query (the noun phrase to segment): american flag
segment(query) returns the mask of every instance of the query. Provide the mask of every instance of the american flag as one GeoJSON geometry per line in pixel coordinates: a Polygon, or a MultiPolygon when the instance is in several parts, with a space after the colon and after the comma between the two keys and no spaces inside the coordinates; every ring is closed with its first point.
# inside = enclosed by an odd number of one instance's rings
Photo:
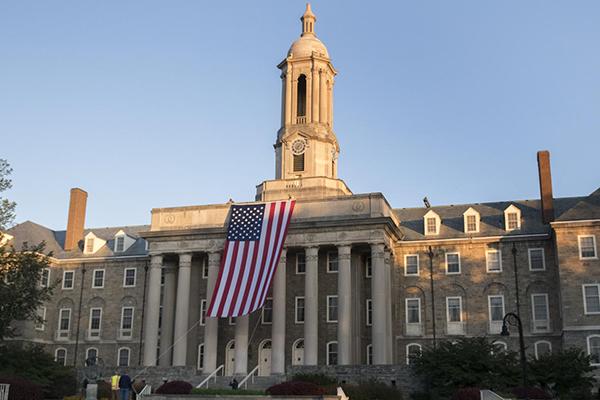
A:
{"type": "Polygon", "coordinates": [[[266,203],[243,205],[232,205],[231,210],[231,215],[218,278],[213,293],[207,313],[207,317],[235,317],[248,314],[262,307],[279,259],[295,204],[295,200],[288,200],[266,203]]]}

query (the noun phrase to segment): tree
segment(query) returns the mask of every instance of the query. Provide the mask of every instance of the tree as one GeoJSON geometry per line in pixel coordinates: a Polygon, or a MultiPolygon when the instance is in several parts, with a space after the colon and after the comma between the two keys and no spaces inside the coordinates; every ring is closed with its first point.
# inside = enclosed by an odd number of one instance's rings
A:
{"type": "Polygon", "coordinates": [[[576,348],[572,348],[547,354],[540,356],[537,360],[531,359],[529,369],[532,376],[532,382],[537,383],[541,387],[561,399],[585,399],[583,393],[589,393],[595,379],[591,376],[591,372],[595,369],[590,365],[592,359],[580,349],[576,348]]]}
{"type": "MultiPolygon", "coordinates": [[[[15,215],[15,211],[16,203],[10,201],[0,196],[0,231],[5,230],[13,222],[15,215]]],[[[1,193],[12,187],[12,182],[9,178],[9,175],[13,172],[10,166],[6,160],[0,159],[0,193],[1,193]]]]}
{"type": "MultiPolygon", "coordinates": [[[[37,312],[39,308],[45,301],[49,300],[54,286],[49,282],[45,285],[40,284],[44,269],[49,267],[49,257],[44,254],[45,243],[41,243],[31,247],[25,242],[18,251],[13,245],[5,243],[0,245],[0,340],[15,335],[15,328],[11,325],[14,321],[29,320],[42,322],[37,312]]],[[[11,224],[14,218],[15,203],[0,197],[0,230],[11,224]]],[[[11,187],[9,176],[12,170],[6,160],[0,160],[0,193],[11,187]]],[[[0,243],[3,243],[2,239],[0,231],[0,243]]]]}
{"type": "Polygon", "coordinates": [[[520,373],[517,354],[504,350],[485,337],[475,337],[459,339],[454,343],[447,341],[439,342],[436,348],[427,348],[423,350],[422,354],[412,360],[413,369],[416,375],[420,377],[433,392],[445,397],[450,397],[457,388],[476,387],[489,389],[502,390],[516,386],[519,381],[520,373]]]}

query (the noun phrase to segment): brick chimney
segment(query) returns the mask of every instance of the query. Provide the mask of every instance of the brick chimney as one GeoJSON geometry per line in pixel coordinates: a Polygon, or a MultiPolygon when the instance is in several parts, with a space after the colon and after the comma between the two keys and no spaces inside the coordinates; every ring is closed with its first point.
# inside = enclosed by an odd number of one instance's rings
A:
{"type": "Polygon", "coordinates": [[[544,151],[538,151],[537,156],[539,177],[542,218],[543,223],[547,224],[554,221],[553,193],[552,188],[552,183],[550,163],[550,153],[545,149],[544,151]]]}
{"type": "Polygon", "coordinates": [[[83,236],[85,220],[87,198],[88,194],[83,190],[79,188],[72,188],[70,192],[70,200],[68,216],[68,220],[64,247],[65,251],[68,251],[76,249],[80,240],[83,240],[83,236]]]}

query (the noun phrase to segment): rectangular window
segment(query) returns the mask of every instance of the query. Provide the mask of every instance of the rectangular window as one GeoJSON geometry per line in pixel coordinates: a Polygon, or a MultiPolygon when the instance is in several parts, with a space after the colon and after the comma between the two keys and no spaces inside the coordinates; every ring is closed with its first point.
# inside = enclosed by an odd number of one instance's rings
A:
{"type": "Polygon", "coordinates": [[[467,215],[466,218],[466,232],[469,233],[477,232],[477,219],[476,215],[467,215]]]}
{"type": "Polygon", "coordinates": [[[549,317],[548,294],[531,294],[532,304],[533,326],[534,332],[541,332],[550,330],[549,321],[549,317]]]}
{"type": "Polygon", "coordinates": [[[209,273],[208,263],[208,259],[209,258],[205,257],[202,262],[202,278],[204,279],[208,279],[209,273]]]}
{"type": "Polygon", "coordinates": [[[50,270],[49,268],[46,268],[42,269],[40,284],[41,287],[49,287],[50,281],[50,270]]]}
{"type": "Polygon", "coordinates": [[[86,241],[85,253],[93,253],[94,251],[94,239],[92,238],[88,238],[86,241]]]}
{"type": "Polygon", "coordinates": [[[304,154],[297,154],[299,155],[294,154],[293,157],[293,171],[296,172],[300,172],[304,171],[304,154]]]}
{"type": "Polygon", "coordinates": [[[372,324],[372,301],[371,299],[367,299],[366,302],[366,324],[367,326],[371,326],[372,324]]]}
{"type": "Polygon", "coordinates": [[[304,297],[296,297],[295,300],[295,323],[304,323],[305,319],[305,308],[304,306],[305,302],[304,297]]]}
{"type": "Polygon", "coordinates": [[[426,225],[426,230],[427,234],[437,234],[437,219],[434,217],[430,217],[426,219],[427,227],[426,225]]]}
{"type": "Polygon", "coordinates": [[[591,235],[585,236],[579,236],[578,239],[579,243],[579,247],[580,259],[593,259],[597,258],[596,247],[596,243],[595,236],[591,235]]]}
{"type": "Polygon", "coordinates": [[[299,274],[305,274],[306,270],[306,259],[304,251],[296,254],[296,273],[299,274]]]}
{"type": "Polygon", "coordinates": [[[447,322],[462,322],[462,297],[446,297],[447,309],[447,322]]]}
{"type": "Polygon", "coordinates": [[[486,253],[486,260],[487,272],[501,272],[502,270],[501,256],[501,252],[498,250],[488,250],[486,253]]]}
{"type": "Polygon", "coordinates": [[[92,282],[92,288],[103,288],[104,286],[104,275],[105,271],[102,269],[98,269],[100,270],[95,270],[93,271],[92,282]]]}
{"type": "Polygon", "coordinates": [[[124,244],[125,240],[124,236],[117,236],[115,242],[115,252],[123,252],[124,250],[124,244]]]}
{"type": "Polygon", "coordinates": [[[489,316],[490,322],[502,322],[504,315],[504,295],[494,295],[488,296],[489,316]]]}
{"type": "Polygon", "coordinates": [[[46,307],[41,306],[37,311],[37,316],[42,319],[41,320],[41,321],[36,322],[35,327],[36,330],[40,331],[44,331],[45,329],[46,311],[46,307]]]}
{"type": "Polygon", "coordinates": [[[419,275],[419,256],[417,255],[405,255],[405,275],[419,275]]]}
{"type": "Polygon", "coordinates": [[[74,271],[63,271],[62,289],[65,290],[73,289],[74,285],[74,271]]]}
{"type": "Polygon", "coordinates": [[[371,256],[367,256],[365,261],[366,265],[365,274],[366,278],[371,278],[372,276],[372,260],[371,256]]]}
{"type": "Polygon", "coordinates": [[[338,272],[338,256],[337,252],[327,252],[327,272],[331,273],[335,273],[338,272]]]}
{"type": "Polygon", "coordinates": [[[405,298],[406,318],[406,324],[421,324],[421,302],[420,298],[405,298]]]}
{"type": "Polygon", "coordinates": [[[67,332],[70,330],[70,326],[71,310],[70,308],[63,308],[65,309],[60,309],[59,314],[59,323],[58,330],[60,331],[67,332]]]}
{"type": "Polygon", "coordinates": [[[123,286],[126,287],[135,287],[136,283],[136,268],[126,268],[124,271],[124,279],[123,286]]]}
{"type": "Polygon", "coordinates": [[[123,338],[130,338],[132,335],[133,324],[134,308],[132,307],[123,307],[121,316],[120,337],[123,338]]]}
{"type": "Polygon", "coordinates": [[[518,214],[513,212],[509,213],[507,213],[507,229],[510,230],[514,230],[519,228],[518,214]]]}
{"type": "Polygon", "coordinates": [[[96,338],[100,336],[101,323],[102,309],[100,308],[91,308],[90,311],[89,329],[88,333],[88,337],[92,338],[96,338]]]}
{"type": "Polygon", "coordinates": [[[236,325],[236,317],[229,317],[229,325],[236,325]]]}
{"type": "Polygon", "coordinates": [[[337,322],[337,309],[338,299],[337,295],[330,295],[332,296],[327,296],[327,322],[337,322]]]}
{"type": "Polygon", "coordinates": [[[545,270],[545,266],[544,249],[542,248],[528,248],[529,262],[529,267],[531,271],[541,271],[545,270]]]}
{"type": "Polygon", "coordinates": [[[585,314],[600,314],[600,285],[596,284],[589,284],[583,285],[584,307],[585,314]]]}
{"type": "Polygon", "coordinates": [[[206,299],[202,299],[200,305],[200,325],[203,326],[205,325],[206,321],[207,301],[206,299]]]}
{"type": "Polygon", "coordinates": [[[265,299],[265,302],[262,311],[262,317],[261,315],[262,321],[261,319],[262,324],[272,324],[273,318],[273,299],[269,297],[265,299]]]}
{"type": "Polygon", "coordinates": [[[446,253],[446,273],[449,274],[460,274],[461,270],[460,263],[460,254],[456,252],[454,253],[446,253]]]}

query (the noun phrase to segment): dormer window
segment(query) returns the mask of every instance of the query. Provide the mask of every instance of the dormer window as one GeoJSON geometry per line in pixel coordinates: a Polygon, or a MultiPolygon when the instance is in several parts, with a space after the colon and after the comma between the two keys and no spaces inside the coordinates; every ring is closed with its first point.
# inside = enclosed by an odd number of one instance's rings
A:
{"type": "Polygon", "coordinates": [[[424,229],[425,235],[435,235],[439,234],[440,227],[441,223],[441,220],[438,214],[431,210],[424,216],[424,229]]]}
{"type": "Polygon", "coordinates": [[[505,231],[509,231],[521,229],[521,212],[515,205],[511,205],[504,211],[505,223],[505,231]]]}
{"type": "Polygon", "coordinates": [[[480,215],[474,208],[470,208],[463,214],[464,218],[464,233],[478,233],[480,226],[480,215]]]}
{"type": "Polygon", "coordinates": [[[85,253],[94,253],[94,238],[92,237],[86,239],[85,253]]]}
{"type": "Polygon", "coordinates": [[[115,252],[122,252],[124,251],[125,237],[123,236],[117,236],[115,239],[115,252]]]}

